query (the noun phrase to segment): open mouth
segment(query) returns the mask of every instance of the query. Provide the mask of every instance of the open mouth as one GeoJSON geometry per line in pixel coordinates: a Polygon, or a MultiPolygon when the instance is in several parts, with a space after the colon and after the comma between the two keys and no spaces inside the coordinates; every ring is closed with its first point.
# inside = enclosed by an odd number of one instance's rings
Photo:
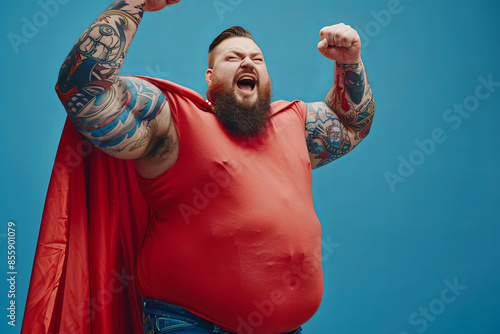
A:
{"type": "Polygon", "coordinates": [[[256,84],[254,78],[247,76],[243,76],[237,81],[237,85],[239,89],[243,91],[250,92],[254,89],[256,84]]]}

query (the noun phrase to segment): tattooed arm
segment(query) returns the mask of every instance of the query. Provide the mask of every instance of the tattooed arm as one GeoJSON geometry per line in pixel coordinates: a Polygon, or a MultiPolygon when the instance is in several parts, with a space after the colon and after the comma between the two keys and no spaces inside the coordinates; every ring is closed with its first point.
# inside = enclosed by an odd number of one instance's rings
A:
{"type": "Polygon", "coordinates": [[[159,10],[167,5],[179,2],[180,0],[161,1],[157,0],[117,0],[82,34],[62,65],[56,87],[56,91],[70,118],[76,127],[92,144],[115,157],[129,159],[146,158],[152,151],[159,152],[155,140],[158,136],[165,138],[164,133],[172,133],[170,110],[164,96],[158,88],[151,84],[138,78],[118,76],[126,53],[145,11],[159,10]]]}
{"type": "Polygon", "coordinates": [[[320,167],[344,155],[353,149],[364,138],[368,135],[374,113],[375,107],[373,96],[360,55],[361,44],[359,36],[355,30],[343,24],[323,28],[320,32],[321,41],[318,45],[319,51],[327,57],[336,61],[335,72],[335,78],[333,86],[327,95],[324,102],[307,103],[306,137],[312,168],[320,167]]]}

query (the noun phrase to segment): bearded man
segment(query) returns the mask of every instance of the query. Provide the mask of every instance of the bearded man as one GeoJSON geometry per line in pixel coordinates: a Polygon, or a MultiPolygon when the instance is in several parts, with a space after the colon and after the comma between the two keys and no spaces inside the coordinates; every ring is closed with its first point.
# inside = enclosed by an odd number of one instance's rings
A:
{"type": "Polygon", "coordinates": [[[335,81],[324,102],[278,101],[271,103],[271,83],[263,54],[248,31],[238,26],[226,29],[210,44],[206,74],[207,101],[195,92],[167,81],[154,78],[118,75],[128,48],[145,11],[158,10],[181,1],[121,0],[113,3],[82,35],[62,65],[56,90],[74,126],[96,147],[115,158],[133,160],[142,195],[152,210],[136,261],[136,278],[134,282],[145,301],[143,321],[145,333],[255,333],[259,334],[300,333],[302,325],[316,312],[322,298],[321,227],[313,208],[311,170],[324,165],[349,152],[368,134],[374,112],[373,97],[360,56],[361,41],[357,32],[347,25],[339,24],[321,29],[318,49],[325,56],[336,61],[335,81]]]}

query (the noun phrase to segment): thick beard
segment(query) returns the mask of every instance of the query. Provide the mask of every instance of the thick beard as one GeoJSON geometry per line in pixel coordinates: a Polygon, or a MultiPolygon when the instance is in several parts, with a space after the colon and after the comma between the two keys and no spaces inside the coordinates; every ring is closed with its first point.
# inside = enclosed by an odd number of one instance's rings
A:
{"type": "Polygon", "coordinates": [[[240,137],[250,138],[257,134],[266,130],[266,123],[270,110],[271,88],[269,83],[259,94],[257,102],[253,105],[249,105],[237,102],[236,97],[233,91],[217,92],[213,90],[209,93],[213,98],[215,114],[219,120],[232,135],[240,137]]]}

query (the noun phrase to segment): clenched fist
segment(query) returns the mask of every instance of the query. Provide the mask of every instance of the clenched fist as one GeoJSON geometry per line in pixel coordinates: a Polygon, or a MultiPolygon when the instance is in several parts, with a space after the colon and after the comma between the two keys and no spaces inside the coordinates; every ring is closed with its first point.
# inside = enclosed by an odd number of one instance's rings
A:
{"type": "Polygon", "coordinates": [[[321,40],[318,44],[318,50],[325,56],[341,64],[350,64],[357,63],[361,61],[360,55],[361,45],[360,37],[356,31],[348,25],[341,23],[334,25],[325,27],[321,29],[319,35],[321,40]]]}
{"type": "Polygon", "coordinates": [[[145,5],[144,3],[143,10],[146,11],[157,11],[163,9],[164,7],[178,3],[181,0],[145,0],[145,5]]]}

